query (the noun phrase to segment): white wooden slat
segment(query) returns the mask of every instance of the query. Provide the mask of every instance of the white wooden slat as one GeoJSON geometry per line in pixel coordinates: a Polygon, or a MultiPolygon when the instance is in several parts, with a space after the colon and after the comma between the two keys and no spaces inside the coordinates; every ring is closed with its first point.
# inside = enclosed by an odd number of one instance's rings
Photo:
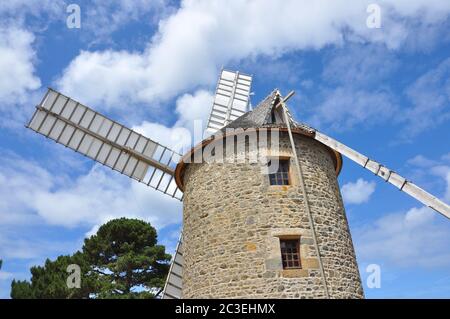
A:
{"type": "Polygon", "coordinates": [[[216,93],[222,95],[220,96],[224,96],[226,98],[230,98],[232,95],[232,91],[229,90],[225,90],[221,88],[219,88],[216,93]]]}
{"type": "Polygon", "coordinates": [[[87,156],[95,160],[95,158],[99,152],[100,149],[103,143],[102,142],[102,141],[96,138],[93,138],[93,140],[89,148],[86,153],[87,156]]]}
{"type": "Polygon", "coordinates": [[[149,166],[144,162],[143,161],[139,161],[132,175],[132,177],[139,181],[143,181],[144,178],[149,166]]]}
{"type": "Polygon", "coordinates": [[[103,124],[105,118],[102,116],[98,114],[96,114],[90,126],[90,130],[95,133],[98,133],[100,129],[102,124],[103,124]]]}
{"type": "Polygon", "coordinates": [[[174,257],[172,259],[165,285],[163,290],[162,299],[182,299],[182,278],[183,258],[182,253],[183,255],[182,242],[182,235],[181,235],[177,244],[174,257]]]}
{"type": "Polygon", "coordinates": [[[128,138],[132,131],[126,128],[122,128],[122,129],[116,141],[117,144],[124,146],[126,143],[128,138]]]}
{"type": "Polygon", "coordinates": [[[90,147],[94,139],[94,137],[87,135],[85,135],[78,148],[78,151],[81,153],[86,155],[87,154],[90,147]]]}
{"type": "Polygon", "coordinates": [[[172,272],[179,276],[182,276],[182,265],[180,265],[176,263],[173,264],[172,272]]]}
{"type": "Polygon", "coordinates": [[[248,82],[251,82],[252,81],[252,77],[247,75],[241,74],[240,72],[239,77],[239,78],[248,82]]]}
{"type": "Polygon", "coordinates": [[[180,287],[181,289],[182,285],[182,277],[176,276],[178,275],[173,275],[170,281],[170,285],[171,283],[173,286],[180,287]]]}
{"type": "Polygon", "coordinates": [[[56,118],[47,116],[45,120],[43,122],[41,126],[40,131],[43,135],[47,136],[49,134],[50,130],[53,126],[55,124],[56,118]]]}
{"type": "MultiPolygon", "coordinates": [[[[184,263],[184,261],[183,256],[181,252],[177,253],[175,256],[175,259],[174,259],[176,263],[182,266],[184,263]]],[[[180,251],[180,249],[178,250],[180,251]]]]}
{"type": "Polygon", "coordinates": [[[224,70],[223,69],[221,76],[222,80],[223,79],[231,81],[234,81],[235,77],[235,73],[230,71],[224,70]]]}
{"type": "Polygon", "coordinates": [[[246,83],[238,82],[236,85],[236,89],[239,90],[240,90],[247,93],[247,95],[249,91],[250,93],[251,87],[250,85],[246,83]]]}
{"type": "Polygon", "coordinates": [[[248,98],[248,90],[243,90],[237,87],[235,93],[236,91],[236,95],[240,96],[239,95],[244,99],[247,100],[248,98]]]}
{"type": "Polygon", "coordinates": [[[176,297],[178,297],[180,293],[180,289],[179,288],[175,286],[170,283],[169,283],[166,288],[166,290],[165,294],[168,295],[169,295],[175,298],[179,299],[181,299],[176,297]]]}
{"type": "Polygon", "coordinates": [[[97,134],[103,137],[107,137],[109,135],[110,131],[114,125],[113,121],[109,120],[110,119],[105,118],[98,131],[97,134]]]}
{"type": "Polygon", "coordinates": [[[213,133],[220,129],[246,112],[248,107],[251,84],[252,77],[238,72],[234,72],[227,70],[222,70],[217,84],[216,91],[212,108],[205,133],[205,136],[213,133]],[[216,113],[221,113],[223,116],[218,117],[216,113]]]}
{"type": "Polygon", "coordinates": [[[131,177],[134,169],[136,166],[138,162],[138,159],[131,156],[130,157],[127,164],[125,166],[123,170],[123,174],[124,174],[131,177]]]}
{"type": "Polygon", "coordinates": [[[67,146],[68,143],[70,138],[74,133],[75,129],[73,126],[66,126],[66,127],[63,131],[60,137],[59,138],[58,142],[62,144],[67,146]]]}
{"type": "Polygon", "coordinates": [[[53,128],[48,137],[56,141],[61,134],[63,129],[64,129],[65,124],[66,123],[61,120],[58,119],[55,124],[53,128]]]}
{"type": "Polygon", "coordinates": [[[50,109],[53,104],[58,96],[58,94],[56,91],[50,90],[49,90],[46,95],[41,105],[43,108],[50,109]]]}
{"type": "Polygon", "coordinates": [[[156,169],[155,168],[155,172],[153,173],[151,178],[148,184],[150,186],[157,189],[158,187],[159,181],[163,178],[164,172],[160,170],[156,169]]]}
{"type": "Polygon", "coordinates": [[[389,176],[390,178],[391,171],[387,168],[383,166],[381,166],[379,171],[377,175],[386,181],[388,181],[389,176]]]}
{"type": "Polygon", "coordinates": [[[121,132],[121,126],[119,124],[115,123],[114,122],[107,136],[107,139],[112,141],[116,141],[120,132],[121,132]]]}
{"type": "Polygon", "coordinates": [[[44,111],[40,111],[38,110],[34,115],[31,121],[30,122],[29,127],[34,130],[37,130],[40,126],[44,120],[45,118],[46,113],[44,111]]]}
{"type": "Polygon", "coordinates": [[[144,155],[148,157],[153,158],[154,153],[157,147],[157,144],[152,141],[150,141],[146,146],[143,152],[144,155]]]}
{"type": "Polygon", "coordinates": [[[110,152],[112,148],[112,146],[107,144],[102,143],[102,144],[96,155],[95,161],[96,160],[102,164],[104,164],[104,166],[107,159],[107,157],[110,152]]]}
{"type": "MultiPolygon", "coordinates": [[[[173,193],[172,197],[182,200],[183,198],[183,192],[177,187],[175,192],[173,193]]],[[[168,192],[168,194],[172,194],[170,193],[168,192]]]]}
{"type": "Polygon", "coordinates": [[[389,182],[395,186],[399,189],[401,189],[406,182],[406,179],[401,176],[395,172],[393,171],[392,171],[389,178],[389,182]]]}
{"type": "Polygon", "coordinates": [[[144,149],[147,143],[147,139],[142,136],[140,136],[136,144],[135,148],[134,148],[137,152],[142,153],[144,152],[144,149]]]}
{"type": "Polygon", "coordinates": [[[127,162],[130,156],[129,154],[122,152],[121,152],[113,168],[114,169],[120,172],[122,172],[124,169],[125,165],[127,162]]]}
{"type": "Polygon", "coordinates": [[[77,105],[78,104],[74,101],[69,99],[69,100],[60,115],[65,118],[67,119],[71,118],[72,113],[73,113],[75,108],[77,105]]]}
{"type": "Polygon", "coordinates": [[[71,138],[67,146],[73,149],[77,149],[84,135],[83,131],[76,129],[71,138]]]}
{"type": "Polygon", "coordinates": [[[118,159],[120,155],[120,150],[114,147],[112,147],[110,152],[108,156],[106,162],[105,160],[105,165],[106,165],[111,168],[114,168],[114,166],[118,159]]]}
{"type": "Polygon", "coordinates": [[[126,141],[126,146],[130,147],[134,149],[135,146],[140,136],[140,135],[132,131],[130,136],[129,137],[127,143],[126,141]]]}
{"type": "Polygon", "coordinates": [[[360,165],[364,166],[365,165],[368,158],[365,156],[357,152],[343,144],[319,132],[315,132],[315,139],[335,150],[352,160],[359,164],[360,165]]]}
{"type": "Polygon", "coordinates": [[[57,114],[60,114],[63,108],[67,102],[68,100],[68,98],[64,96],[60,95],[59,95],[57,99],[51,109],[51,111],[57,114]]]}
{"type": "Polygon", "coordinates": [[[81,118],[85,112],[87,108],[79,104],[75,107],[75,109],[72,116],[71,115],[70,121],[74,123],[79,123],[81,119],[81,118]]]}

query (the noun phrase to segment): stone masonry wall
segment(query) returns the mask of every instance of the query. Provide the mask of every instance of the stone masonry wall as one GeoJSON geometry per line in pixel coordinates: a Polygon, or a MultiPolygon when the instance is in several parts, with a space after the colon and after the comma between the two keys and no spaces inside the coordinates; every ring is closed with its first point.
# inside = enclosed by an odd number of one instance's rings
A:
{"type": "MultiPolygon", "coordinates": [[[[188,164],[184,176],[184,243],[183,298],[325,298],[324,290],[314,246],[293,160],[290,158],[291,186],[270,186],[268,175],[262,174],[260,163],[188,164]],[[283,270],[281,258],[279,238],[300,238],[301,269],[283,270]]],[[[311,210],[314,220],[329,293],[332,298],[363,298],[363,293],[355,255],[336,175],[332,156],[327,148],[315,140],[295,134],[295,141],[305,180],[311,210]]],[[[281,133],[279,153],[267,149],[269,155],[292,156],[289,140],[286,133],[281,133]]],[[[249,156],[248,152],[237,156],[249,156]]]]}

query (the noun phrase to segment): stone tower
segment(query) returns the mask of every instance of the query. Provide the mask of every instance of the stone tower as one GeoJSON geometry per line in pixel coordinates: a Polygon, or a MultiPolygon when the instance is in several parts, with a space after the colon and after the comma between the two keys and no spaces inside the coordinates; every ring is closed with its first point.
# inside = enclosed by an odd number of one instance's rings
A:
{"type": "MultiPolygon", "coordinates": [[[[279,129],[279,147],[275,150],[270,144],[266,147],[259,147],[258,151],[282,159],[289,164],[289,185],[271,185],[270,175],[262,173],[261,163],[226,161],[231,157],[248,159],[251,154],[250,142],[244,139],[247,148],[235,147],[233,152],[226,152],[224,145],[225,163],[214,162],[186,163],[186,158],[190,158],[219,139],[207,140],[186,154],[175,170],[178,186],[184,190],[183,239],[183,298],[327,298],[360,298],[364,297],[353,246],[337,179],[342,165],[341,155],[311,138],[311,129],[290,119],[299,162],[302,168],[310,214],[313,224],[312,230],[302,193],[299,187],[299,176],[295,172],[293,154],[286,127],[274,108],[280,98],[278,91],[274,91],[252,111],[245,114],[224,128],[240,128],[250,131],[270,130],[279,129]],[[295,256],[281,252],[298,252],[295,256]],[[286,250],[285,247],[297,247],[296,250],[286,250]],[[298,258],[294,264],[288,258],[298,258]]],[[[244,134],[242,130],[231,135],[244,134]]]]}

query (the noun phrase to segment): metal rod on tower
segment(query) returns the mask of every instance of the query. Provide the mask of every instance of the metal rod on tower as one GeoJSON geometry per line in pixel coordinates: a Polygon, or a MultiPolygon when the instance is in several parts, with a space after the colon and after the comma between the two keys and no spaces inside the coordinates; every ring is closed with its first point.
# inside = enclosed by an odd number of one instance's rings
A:
{"type": "Polygon", "coordinates": [[[297,173],[299,178],[301,190],[303,195],[303,199],[305,204],[305,208],[307,213],[312,235],[317,256],[322,279],[326,298],[330,298],[326,279],[321,256],[320,251],[317,240],[317,237],[315,229],[311,211],[308,200],[307,195],[306,187],[304,181],[302,170],[300,164],[298,160],[295,143],[293,137],[289,120],[285,104],[286,101],[296,93],[292,90],[287,96],[278,103],[275,107],[281,106],[283,111],[284,119],[286,123],[287,128],[292,149],[294,159],[296,166],[297,173]]]}

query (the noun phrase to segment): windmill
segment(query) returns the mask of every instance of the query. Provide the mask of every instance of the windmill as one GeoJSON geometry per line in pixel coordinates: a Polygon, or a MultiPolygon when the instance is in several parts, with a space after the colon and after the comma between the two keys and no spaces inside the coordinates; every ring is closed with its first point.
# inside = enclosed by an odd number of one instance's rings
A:
{"type": "Polygon", "coordinates": [[[341,154],[450,219],[450,206],[383,165],[318,131],[293,119],[286,104],[293,92],[284,97],[276,89],[253,109],[249,110],[252,76],[223,69],[220,74],[211,111],[202,142],[183,155],[108,118],[53,89],[49,89],[38,106],[27,127],[38,133],[175,199],[183,201],[183,233],[180,237],[164,289],[163,298],[236,297],[271,297],[282,298],[315,297],[322,298],[363,297],[363,291],[337,179],[342,166],[341,154]],[[268,162],[256,165],[252,163],[221,163],[191,162],[196,154],[226,138],[237,139],[244,134],[243,149],[235,148],[227,155],[248,157],[252,142],[244,138],[253,132],[277,132],[279,147],[257,145],[258,151],[264,149],[268,162]],[[263,175],[258,168],[276,160],[276,170],[263,175]]]}

